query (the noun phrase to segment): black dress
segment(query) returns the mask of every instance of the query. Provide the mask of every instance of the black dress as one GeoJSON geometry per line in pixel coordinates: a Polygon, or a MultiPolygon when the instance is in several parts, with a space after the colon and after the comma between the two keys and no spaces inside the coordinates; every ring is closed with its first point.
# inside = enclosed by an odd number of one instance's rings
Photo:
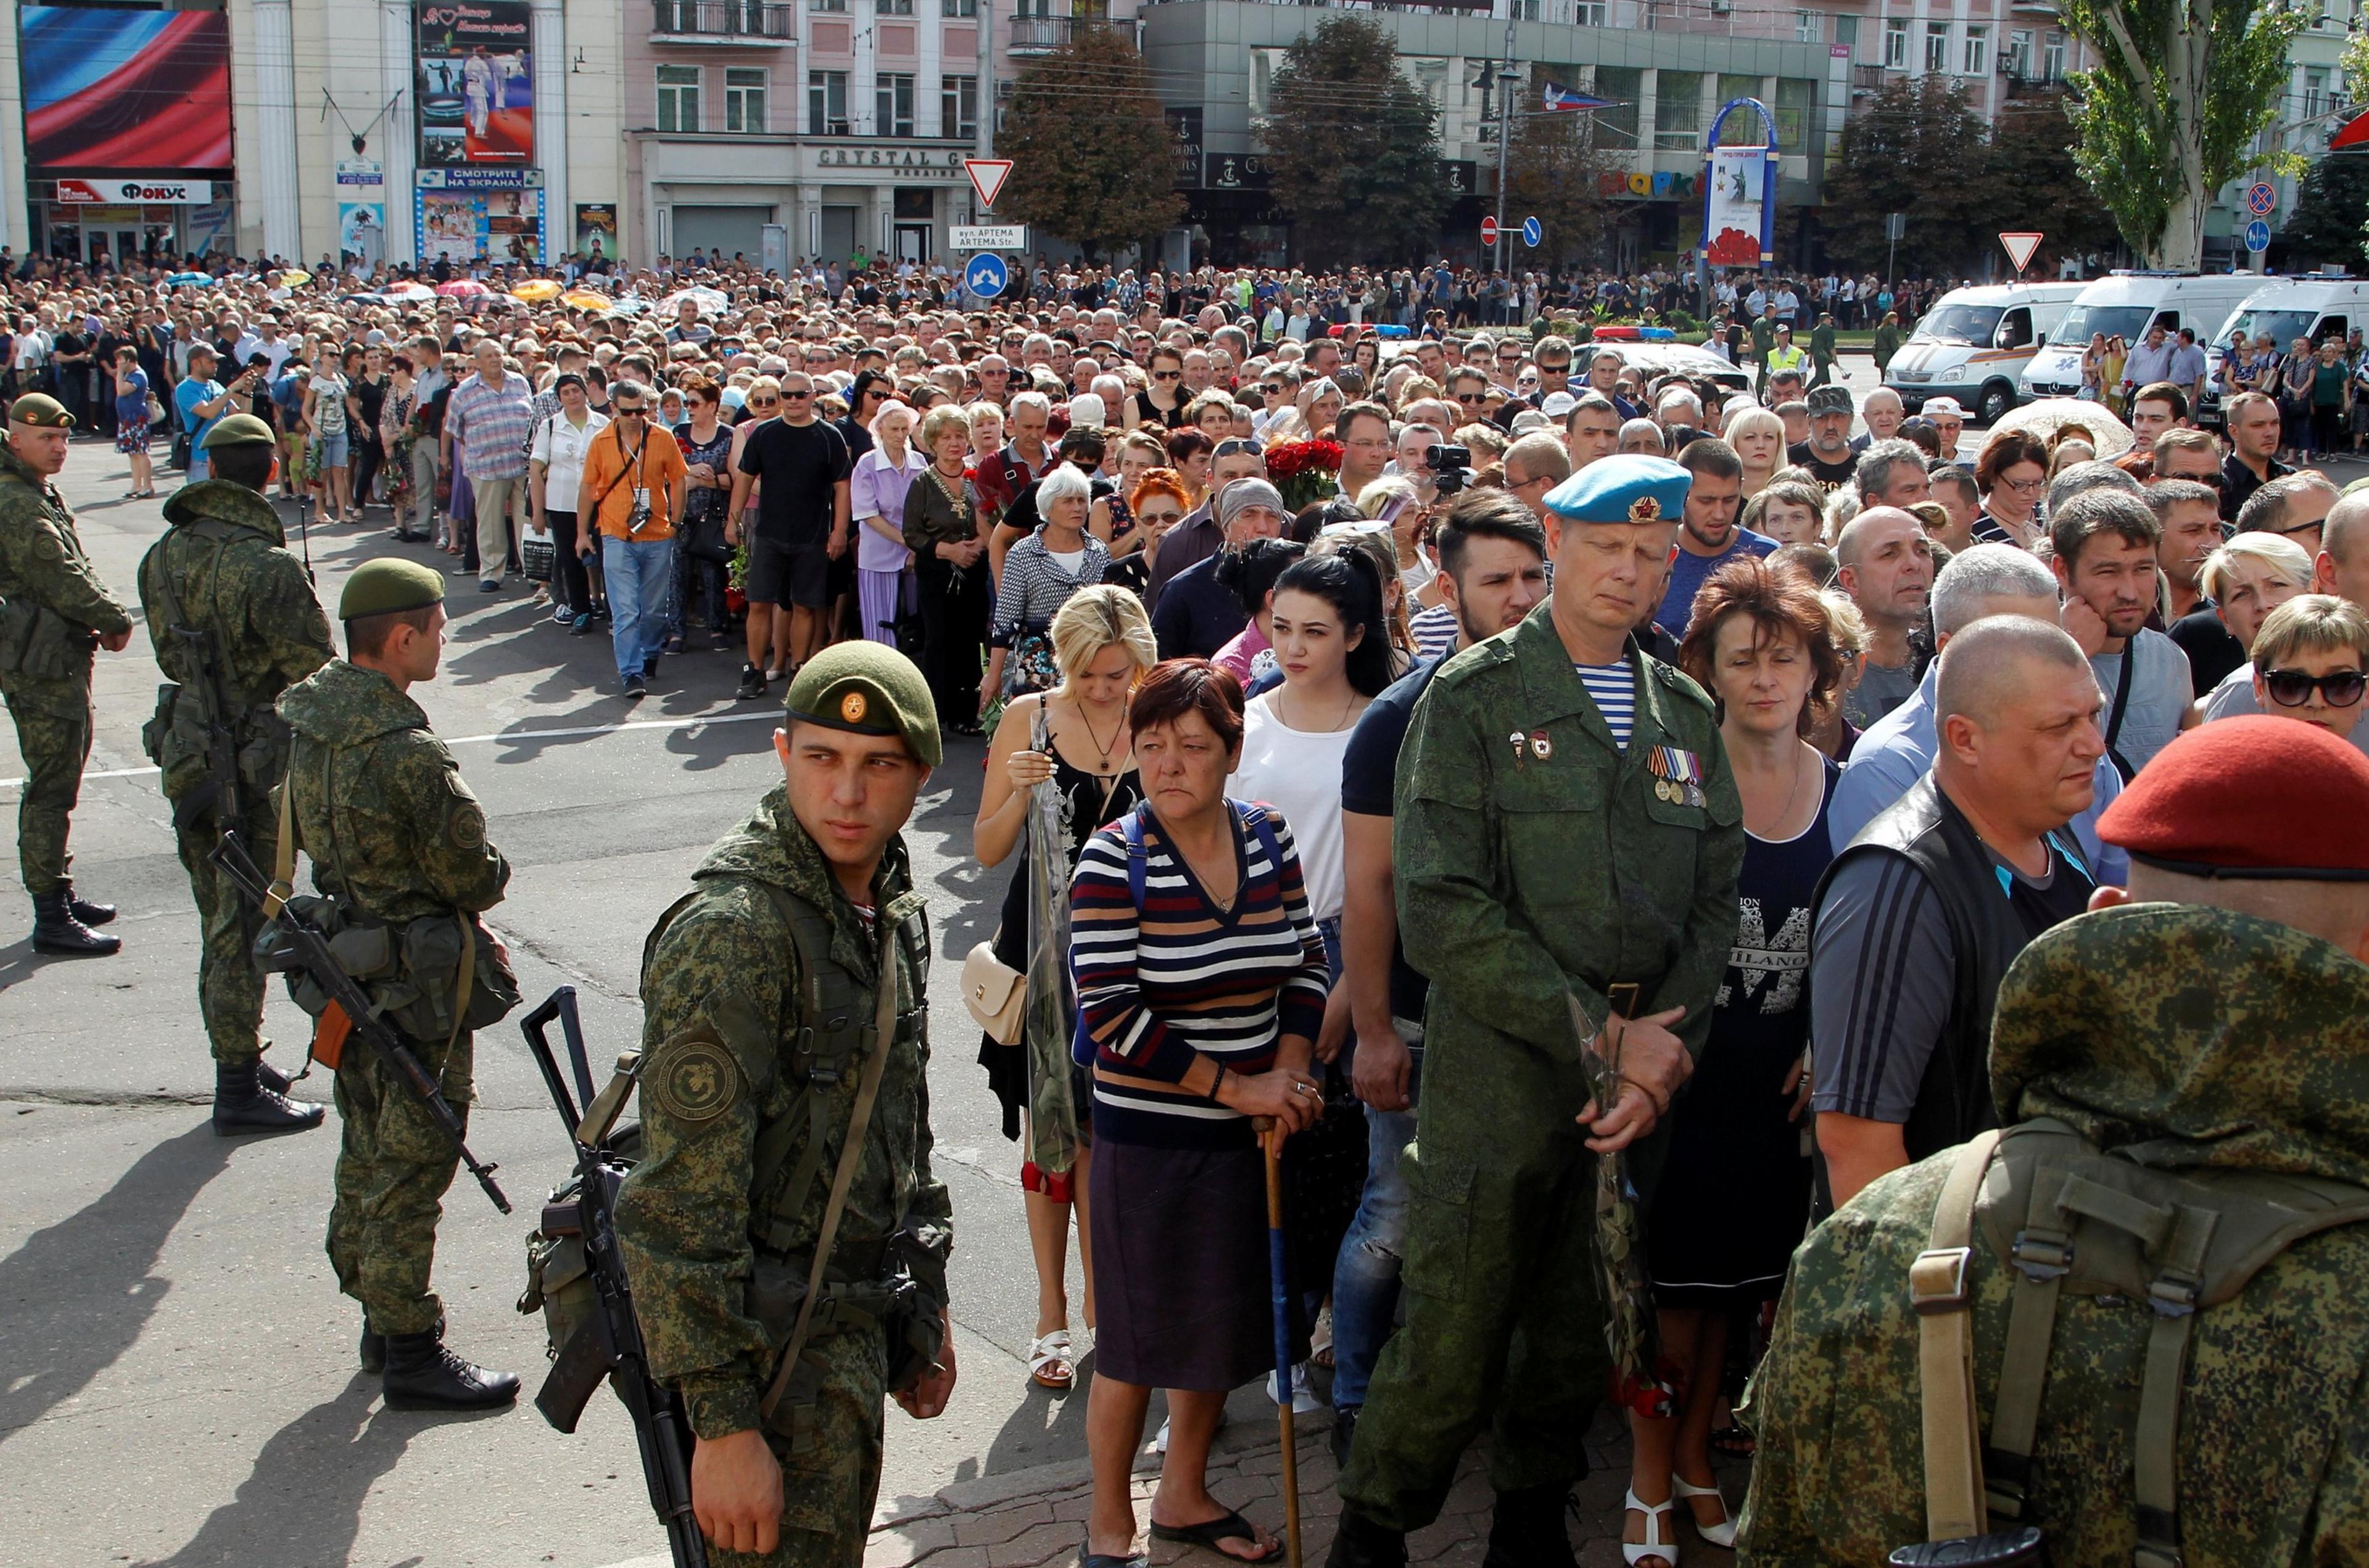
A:
{"type": "MultiPolygon", "coordinates": [[[[1075,767],[1054,750],[1055,781],[1063,801],[1062,815],[1068,841],[1068,868],[1072,870],[1087,841],[1099,828],[1130,813],[1143,798],[1139,773],[1130,763],[1113,782],[1075,767]]],[[[1007,1139],[1018,1140],[1028,1099],[1027,1051],[1024,1047],[1004,1045],[983,1034],[978,1059],[1002,1109],[1002,1131],[1007,1139]]],[[[1030,885],[1029,846],[1024,831],[1013,855],[1013,868],[992,947],[999,961],[1024,973],[1028,966],[1030,885]]],[[[1072,1091],[1082,1137],[1090,1130],[1090,1088],[1084,1069],[1072,1069],[1072,1091]]]]}
{"type": "Polygon", "coordinates": [[[1839,769],[1829,760],[1824,767],[1824,797],[1813,824],[1793,839],[1779,841],[1750,836],[1737,886],[1742,921],[1716,1002],[1707,1042],[1674,1116],[1670,1142],[1650,1210],[1645,1247],[1656,1305],[1667,1308],[1722,1310],[1773,1299],[1779,1295],[1791,1253],[1806,1230],[1812,1170],[1802,1139],[1809,1121],[1789,1122],[1784,1080],[1808,1042],[1810,1014],[1805,991],[1814,891],[1832,857],[1827,814],[1839,769]]]}

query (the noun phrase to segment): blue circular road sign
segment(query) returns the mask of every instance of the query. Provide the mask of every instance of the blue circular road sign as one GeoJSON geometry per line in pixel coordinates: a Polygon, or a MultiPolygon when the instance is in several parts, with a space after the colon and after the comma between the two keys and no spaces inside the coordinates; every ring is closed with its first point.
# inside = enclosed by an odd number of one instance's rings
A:
{"type": "Polygon", "coordinates": [[[2257,219],[2249,224],[2245,232],[2245,243],[2249,251],[2258,253],[2266,251],[2271,240],[2270,225],[2264,220],[2257,219]]]}
{"type": "Polygon", "coordinates": [[[1522,236],[1527,246],[1535,247],[1540,245],[1542,238],[1542,226],[1538,217],[1530,216],[1524,220],[1522,227],[1522,236]]]}
{"type": "Polygon", "coordinates": [[[972,294],[982,299],[992,299],[1001,295],[1009,284],[1008,266],[1001,257],[990,253],[981,253],[972,257],[966,265],[964,275],[966,286],[972,294]]]}
{"type": "Polygon", "coordinates": [[[2255,217],[2267,218],[2276,210],[2277,193],[2270,183],[2258,181],[2249,186],[2247,192],[2247,202],[2249,212],[2255,217]]]}

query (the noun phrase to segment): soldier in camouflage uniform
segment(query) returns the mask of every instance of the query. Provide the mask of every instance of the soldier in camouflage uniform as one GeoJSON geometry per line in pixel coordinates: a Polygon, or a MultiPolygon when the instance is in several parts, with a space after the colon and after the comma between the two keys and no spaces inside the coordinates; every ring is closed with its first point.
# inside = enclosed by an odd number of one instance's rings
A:
{"type": "Polygon", "coordinates": [[[950,1196],[932,1172],[926,1073],[927,925],[899,831],[942,750],[928,685],[908,658],[880,645],[854,642],[829,648],[801,668],[787,694],[788,727],[775,736],[787,777],[701,864],[692,893],[666,912],[645,948],[642,1161],[624,1185],[615,1221],[653,1373],[685,1396],[697,1442],[691,1472],[694,1509],[719,1568],[859,1568],[881,1471],[885,1396],[923,1419],[942,1411],[956,1376],[944,1313],[945,1261],[952,1248],[950,1196]],[[810,1279],[827,1281],[777,1402],[772,1395],[810,1279]],[[853,1126],[862,1122],[851,1180],[834,1229],[830,1212],[853,1126]],[[884,1000],[895,1022],[876,1050],[872,1043],[884,1000]]]}
{"type": "Polygon", "coordinates": [[[1551,599],[1516,626],[1459,655],[1441,670],[1416,709],[1399,762],[1394,867],[1409,961],[1431,978],[1417,1139],[1403,1154],[1413,1196],[1404,1254],[1405,1323],[1384,1349],[1352,1442],[1333,1565],[1404,1564],[1404,1536],[1436,1517],[1464,1447],[1489,1425],[1495,1506],[1489,1568],[1534,1568],[1574,1562],[1562,1522],[1565,1492],[1586,1470],[1582,1440],[1610,1369],[1595,1250],[1595,1158],[1650,1131],[1700,1047],[1736,927],[1742,811],[1708,699],[1691,679],[1644,654],[1629,631],[1646,618],[1691,480],[1662,459],[1629,456],[1594,463],[1549,494],[1556,572],[1551,599]],[[1616,1105],[1592,1104],[1570,997],[1604,1038],[1618,1034],[1627,1086],[1616,1105]]]}
{"type": "Polygon", "coordinates": [[[120,651],[132,633],[130,615],[97,578],[80,543],[74,520],[52,482],[65,464],[73,418],[53,398],[38,394],[17,398],[10,407],[6,451],[0,453],[0,693],[11,712],[28,776],[20,797],[18,843],[22,876],[35,906],[34,949],[70,956],[109,956],[120,950],[120,938],[89,929],[114,920],[115,908],[76,898],[69,875],[68,830],[91,743],[93,647],[120,651]]]}
{"type": "Polygon", "coordinates": [[[223,831],[235,831],[259,865],[273,864],[279,820],[271,791],[287,775],[287,732],[273,708],[280,692],[335,657],[328,624],[300,560],[285,549],[280,517],[265,495],[276,465],[276,440],[269,426],[251,415],[234,415],[211,426],[204,440],[212,477],[177,489],[163,505],[168,531],[144,556],[138,574],[143,614],[158,664],[169,678],[149,732],[149,753],[162,770],[164,794],[173,805],[177,845],[200,918],[202,940],[198,994],[218,1074],[212,1119],[217,1133],[277,1132],[319,1126],[325,1108],[287,1100],[288,1080],[262,1061],[263,979],[250,952],[261,917],[210,859],[223,831]],[[235,768],[236,817],[225,818],[206,750],[210,705],[218,696],[229,710],[212,718],[223,727],[235,768]],[[183,632],[204,634],[203,655],[183,632]]]}
{"type": "MultiPolygon", "coordinates": [[[[2033,940],[2004,978],[1996,1014],[1989,1072],[1997,1107],[2009,1125],[2053,1117],[2119,1163],[2187,1178],[2199,1203],[2231,1202],[2233,1185],[2277,1174],[2369,1188],[2369,837],[2340,826],[2369,818],[2369,762],[2327,733],[2272,717],[2237,717],[2192,730],[2162,751],[2099,820],[2100,837],[2131,851],[2129,889],[2098,888],[2092,910],[2033,940]]],[[[2153,1292],[2067,1289],[2057,1299],[2026,1462],[2002,1465],[1997,1452],[2008,1324],[2019,1294],[2056,1276],[2002,1258],[2008,1233],[1982,1219],[1972,1230],[1964,1282],[1971,1301],[1973,1387],[1986,1487],[2020,1492],[2020,1523],[2038,1527],[2058,1568],[2225,1568],[2369,1562],[2369,1222],[2355,1221],[2292,1242],[2225,1300],[2208,1293],[2192,1315],[2176,1421],[2176,1495],[2168,1518],[2135,1506],[2148,1434],[2142,1413],[2155,1326],[2185,1316],[2147,1310],[2153,1292]]],[[[1921,1316],[1910,1300],[1910,1267],[1933,1242],[1957,1149],[1876,1179],[1797,1251],[1773,1335],[1745,1413],[1758,1447],[1737,1549],[1744,1566],[1862,1568],[1928,1536],[1920,1367],[1921,1316]]],[[[2091,1251],[2086,1236],[2064,1253],[2077,1287],[2091,1251]]],[[[1983,1196],[2002,1187],[2007,1149],[2035,1129],[2009,1133],[1983,1196]]]]}
{"type": "MultiPolygon", "coordinates": [[[[443,641],[442,577],[412,562],[381,558],[355,569],[340,598],[349,657],[330,662],[281,696],[278,709],[293,731],[289,779],[295,839],[313,859],[315,885],[347,921],[382,921],[399,944],[415,921],[455,920],[475,937],[476,914],[501,900],[510,867],[487,839],[485,814],[407,689],[435,676],[443,641]]],[[[383,1371],[387,1402],[400,1408],[474,1409],[506,1404],[516,1397],[518,1379],[465,1362],[442,1345],[442,1305],[429,1285],[441,1197],[455,1174],[459,1151],[374,1053],[356,1041],[345,1049],[334,1087],[343,1130],[326,1247],[343,1291],[364,1306],[363,1369],[383,1371]]],[[[464,1124],[472,1094],[472,1036],[465,1030],[408,1042],[464,1124]]]]}

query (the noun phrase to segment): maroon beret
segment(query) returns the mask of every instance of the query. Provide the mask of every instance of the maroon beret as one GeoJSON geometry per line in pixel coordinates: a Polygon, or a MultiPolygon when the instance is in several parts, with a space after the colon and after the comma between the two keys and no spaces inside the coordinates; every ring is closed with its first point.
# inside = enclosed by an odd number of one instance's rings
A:
{"type": "Polygon", "coordinates": [[[2369,881],[2369,756],[2316,726],[2271,715],[2239,715],[2210,723],[2178,737],[2146,766],[2098,819],[2098,834],[2147,864],[2196,876],[2369,881]]]}

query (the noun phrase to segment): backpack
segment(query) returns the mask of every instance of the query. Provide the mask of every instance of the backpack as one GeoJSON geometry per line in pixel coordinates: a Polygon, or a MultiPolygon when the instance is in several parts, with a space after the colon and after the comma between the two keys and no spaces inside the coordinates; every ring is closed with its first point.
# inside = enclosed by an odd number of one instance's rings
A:
{"type": "MultiPolygon", "coordinates": [[[[2100,1150],[2066,1123],[2044,1117],[1986,1133],[1960,1148],[1935,1211],[1929,1246],[1911,1265],[1908,1293],[1918,1318],[1928,1539],[1938,1543],[2027,1527],[2037,1431],[2062,1293],[2123,1299],[2152,1309],[2130,1315],[2133,1339],[2119,1354],[2144,1366],[2132,1450],[2138,1568],[2175,1568],[2180,1562],[2178,1428],[2196,1318],[2238,1297],[2260,1270],[2297,1242],[2326,1230],[2369,1220],[2369,1190],[2331,1180],[2241,1169],[2157,1170],[2100,1150]],[[1987,1444],[1983,1440],[1974,1391],[1972,1255],[1982,1246],[2016,1275],[1987,1444]]],[[[2094,1360],[2101,1352],[2094,1343],[2080,1349],[2094,1360]]]]}
{"type": "MultiPolygon", "coordinates": [[[[1139,919],[1145,908],[1146,852],[1143,838],[1143,807],[1139,806],[1119,822],[1127,848],[1129,898],[1139,919]]],[[[1263,809],[1254,819],[1243,802],[1230,802],[1240,823],[1254,834],[1270,865],[1280,869],[1280,850],[1270,819],[1263,809]]],[[[1078,1067],[1091,1069],[1097,1059],[1097,1046],[1089,1032],[1082,1005],[1076,1009],[1073,1026],[1072,1060],[1078,1067]]],[[[1070,976],[1071,993],[1079,993],[1073,945],[1070,976]]]]}

